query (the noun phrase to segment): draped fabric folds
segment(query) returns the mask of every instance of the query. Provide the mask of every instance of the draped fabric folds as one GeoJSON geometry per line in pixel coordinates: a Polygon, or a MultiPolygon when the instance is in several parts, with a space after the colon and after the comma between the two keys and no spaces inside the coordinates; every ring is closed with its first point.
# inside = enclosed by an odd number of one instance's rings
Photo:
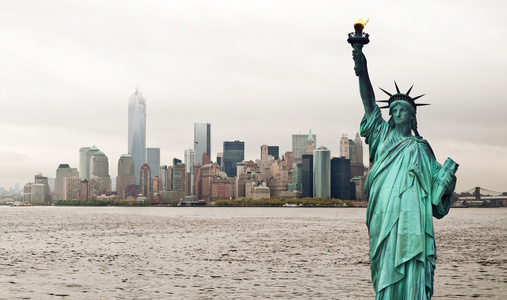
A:
{"type": "Polygon", "coordinates": [[[369,235],[371,270],[373,285],[378,299],[430,299],[433,293],[433,278],[435,266],[436,250],[432,217],[441,218],[449,212],[451,196],[447,194],[436,200],[433,194],[433,186],[437,184],[436,176],[441,166],[436,160],[430,145],[420,137],[403,137],[382,118],[380,110],[377,106],[369,117],[365,116],[361,123],[361,135],[366,138],[366,142],[369,146],[370,160],[374,163],[365,182],[365,192],[369,201],[367,209],[367,224],[369,235]]]}

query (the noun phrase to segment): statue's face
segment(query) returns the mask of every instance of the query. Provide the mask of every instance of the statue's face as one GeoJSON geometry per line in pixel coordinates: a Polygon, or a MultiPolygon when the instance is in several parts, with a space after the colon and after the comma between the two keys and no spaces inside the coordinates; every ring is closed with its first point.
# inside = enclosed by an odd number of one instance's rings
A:
{"type": "Polygon", "coordinates": [[[393,107],[391,111],[393,120],[395,125],[409,125],[411,122],[412,117],[411,115],[410,108],[404,105],[398,104],[393,107]]]}

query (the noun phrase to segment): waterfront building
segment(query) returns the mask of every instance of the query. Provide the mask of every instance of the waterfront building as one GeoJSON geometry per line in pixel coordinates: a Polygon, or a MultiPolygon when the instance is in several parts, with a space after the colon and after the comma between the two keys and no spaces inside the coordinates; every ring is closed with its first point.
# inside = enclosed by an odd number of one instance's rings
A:
{"type": "Polygon", "coordinates": [[[296,192],[301,192],[302,190],[301,186],[302,184],[302,163],[293,163],[292,172],[291,182],[288,186],[288,191],[291,192],[298,191],[296,192]]]}
{"type": "Polygon", "coordinates": [[[71,167],[67,164],[60,164],[57,169],[56,171],[55,188],[55,199],[58,200],[62,200],[64,195],[63,196],[64,190],[64,178],[71,177],[75,177],[75,173],[71,167]]]}
{"type": "Polygon", "coordinates": [[[136,90],[134,94],[131,95],[129,99],[128,116],[128,153],[133,156],[134,162],[136,178],[137,183],[140,183],[141,166],[147,162],[146,155],[146,100],[141,93],[136,90]]]}
{"type": "Polygon", "coordinates": [[[34,184],[42,184],[44,188],[43,195],[43,201],[39,201],[41,200],[40,195],[40,186],[36,186],[36,193],[37,199],[33,198],[34,193],[33,192],[33,187],[32,189],[32,201],[33,203],[40,202],[49,203],[50,201],[50,194],[49,181],[47,177],[39,173],[34,176],[34,184]]]}
{"type": "Polygon", "coordinates": [[[235,193],[234,189],[234,185],[235,179],[233,178],[226,178],[218,177],[210,180],[210,201],[214,202],[215,201],[223,199],[231,199],[235,193]]]}
{"type": "Polygon", "coordinates": [[[101,177],[95,176],[91,175],[93,176],[88,180],[88,199],[97,199],[97,197],[103,195],[110,194],[110,189],[111,183],[110,178],[106,177],[101,177]]]}
{"type": "Polygon", "coordinates": [[[313,190],[313,197],[324,197],[329,199],[331,196],[331,189],[330,185],[331,181],[331,154],[330,150],[323,146],[313,151],[314,166],[313,173],[314,173],[313,180],[314,189],[313,190]]]}
{"type": "Polygon", "coordinates": [[[350,183],[351,175],[351,168],[350,159],[343,157],[333,157],[331,160],[331,198],[335,199],[348,200],[352,200],[353,198],[351,194],[351,181],[350,183]]]}
{"type": "Polygon", "coordinates": [[[76,177],[64,177],[64,183],[63,200],[76,200],[85,201],[89,200],[89,189],[88,180],[76,177]]]}
{"type": "Polygon", "coordinates": [[[34,203],[45,203],[49,202],[46,200],[46,189],[45,184],[40,183],[36,183],[31,185],[31,202],[34,203]]]}
{"type": "Polygon", "coordinates": [[[237,168],[236,164],[244,160],[244,142],[236,140],[234,141],[226,141],[223,143],[224,163],[224,171],[228,177],[235,177],[237,173],[237,168]]]}
{"type": "Polygon", "coordinates": [[[108,192],[112,191],[111,185],[111,181],[109,173],[109,169],[108,158],[102,151],[98,151],[93,153],[91,160],[91,169],[90,167],[91,178],[96,177],[105,178],[100,181],[103,185],[99,190],[104,190],[108,192]]]}
{"type": "Polygon", "coordinates": [[[301,162],[302,159],[302,155],[307,153],[307,142],[309,139],[313,140],[315,146],[317,142],[317,138],[315,134],[311,134],[311,130],[310,129],[310,134],[293,134],[292,137],[292,151],[294,155],[294,161],[297,162],[301,162]]]}
{"type": "Polygon", "coordinates": [[[120,199],[126,199],[127,196],[125,192],[125,188],[129,185],[136,184],[135,165],[133,157],[129,154],[124,154],[119,158],[118,165],[118,174],[116,178],[116,190],[117,194],[120,199]]]}
{"type": "Polygon", "coordinates": [[[211,123],[194,123],[194,140],[195,160],[195,164],[199,164],[203,165],[210,162],[203,161],[203,157],[204,153],[207,153],[208,161],[211,156],[211,123]]]}
{"type": "Polygon", "coordinates": [[[147,148],[147,163],[150,167],[152,177],[160,177],[160,148],[147,148]]]}
{"type": "Polygon", "coordinates": [[[140,194],[141,194],[147,198],[151,198],[152,187],[151,184],[151,170],[148,164],[144,163],[141,167],[140,172],[140,194]]]}
{"type": "Polygon", "coordinates": [[[303,154],[302,157],[302,165],[301,196],[302,198],[313,197],[313,154],[303,154]]]}
{"type": "Polygon", "coordinates": [[[251,197],[253,200],[268,199],[270,198],[270,188],[266,186],[262,185],[263,186],[257,186],[252,188],[251,195],[251,197]]]}

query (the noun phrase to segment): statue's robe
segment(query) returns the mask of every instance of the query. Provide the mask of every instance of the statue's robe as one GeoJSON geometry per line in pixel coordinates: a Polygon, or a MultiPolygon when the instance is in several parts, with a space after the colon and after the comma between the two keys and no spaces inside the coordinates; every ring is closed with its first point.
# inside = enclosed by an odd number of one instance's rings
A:
{"type": "Polygon", "coordinates": [[[373,164],[365,183],[365,192],[369,201],[367,209],[367,225],[369,233],[371,272],[374,289],[377,295],[375,299],[430,299],[433,292],[433,279],[435,266],[436,250],[432,217],[441,218],[449,212],[451,195],[435,195],[434,186],[440,184],[437,179],[437,174],[441,167],[437,162],[429,143],[418,136],[403,137],[382,118],[380,110],[377,105],[374,111],[369,117],[365,116],[361,123],[361,135],[365,137],[369,146],[370,158],[373,164]]]}

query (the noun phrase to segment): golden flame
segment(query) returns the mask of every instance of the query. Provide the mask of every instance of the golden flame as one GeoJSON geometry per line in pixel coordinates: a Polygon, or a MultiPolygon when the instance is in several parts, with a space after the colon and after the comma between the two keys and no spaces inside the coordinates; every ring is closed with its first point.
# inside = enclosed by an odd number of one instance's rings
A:
{"type": "Polygon", "coordinates": [[[364,29],[365,25],[368,23],[369,19],[368,19],[365,21],[364,22],[362,17],[361,19],[360,19],[354,23],[354,29],[356,30],[360,30],[364,29]]]}

